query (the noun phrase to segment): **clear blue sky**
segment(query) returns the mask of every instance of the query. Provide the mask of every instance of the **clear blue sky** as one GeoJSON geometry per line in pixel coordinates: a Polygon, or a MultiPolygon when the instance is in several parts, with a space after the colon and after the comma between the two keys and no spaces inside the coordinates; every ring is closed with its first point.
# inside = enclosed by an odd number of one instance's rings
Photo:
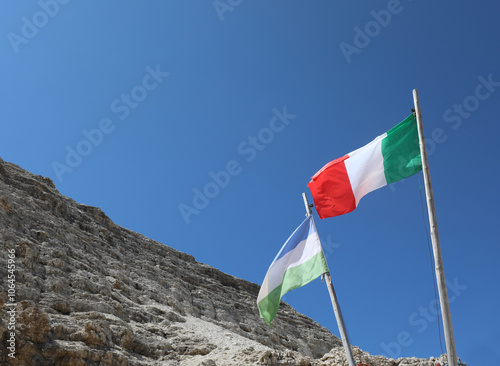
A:
{"type": "MultiPolygon", "coordinates": [[[[419,89],[428,148],[446,276],[453,286],[449,290],[458,356],[473,366],[499,359],[500,253],[498,233],[499,129],[498,109],[500,98],[500,3],[492,0],[482,2],[386,1],[157,1],[9,1],[0,2],[0,110],[2,122],[0,157],[35,173],[52,178],[61,192],[81,203],[101,207],[116,223],[171,246],[225,272],[259,284],[278,250],[305,216],[301,193],[306,191],[310,177],[327,162],[359,148],[409,115],[413,106],[412,89],[419,89]]],[[[338,218],[316,219],[352,343],[373,354],[426,357],[441,355],[438,324],[431,307],[435,301],[433,279],[421,203],[420,174],[365,196],[356,211],[338,218]]],[[[318,280],[285,296],[286,302],[339,335],[325,284],[318,280]]]]}

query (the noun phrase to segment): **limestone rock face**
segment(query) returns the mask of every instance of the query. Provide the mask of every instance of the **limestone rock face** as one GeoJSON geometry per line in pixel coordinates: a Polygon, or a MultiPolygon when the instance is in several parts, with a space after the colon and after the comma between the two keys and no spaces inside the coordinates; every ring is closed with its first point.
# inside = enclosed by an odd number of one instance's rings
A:
{"type": "MultiPolygon", "coordinates": [[[[60,194],[50,179],[35,175],[0,159],[0,301],[0,364],[21,365],[63,365],[68,366],[111,365],[125,366],[174,365],[197,366],[252,365],[340,366],[347,365],[340,340],[315,322],[282,303],[278,315],[279,321],[271,328],[259,317],[255,302],[260,286],[224,273],[208,265],[196,262],[193,257],[114,224],[99,208],[82,205],[60,194]],[[6,281],[14,272],[15,282],[6,281]],[[9,270],[13,261],[16,271],[9,270]],[[14,259],[8,257],[14,251],[14,259]],[[14,346],[14,354],[8,347],[14,346]]],[[[363,362],[371,366],[436,366],[438,360],[401,359],[395,360],[370,355],[355,348],[354,353],[357,362],[363,362]]]]}
{"type": "Polygon", "coordinates": [[[279,315],[280,321],[272,328],[259,318],[255,302],[260,286],[224,273],[208,265],[196,262],[193,257],[114,224],[99,208],[82,205],[60,194],[50,179],[34,175],[12,164],[0,160],[0,237],[1,241],[0,272],[2,280],[7,278],[8,251],[15,249],[16,359],[9,357],[7,347],[9,332],[8,282],[0,281],[0,303],[2,310],[0,323],[0,361],[18,365],[189,365],[254,364],[272,352],[296,354],[300,357],[320,358],[333,347],[340,344],[339,340],[327,330],[283,303],[279,315]]]}

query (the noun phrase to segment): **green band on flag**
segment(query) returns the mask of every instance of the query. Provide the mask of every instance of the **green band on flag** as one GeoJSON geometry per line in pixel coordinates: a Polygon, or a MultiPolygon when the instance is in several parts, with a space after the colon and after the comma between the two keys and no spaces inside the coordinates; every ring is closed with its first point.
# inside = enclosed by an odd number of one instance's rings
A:
{"type": "Polygon", "coordinates": [[[387,184],[389,184],[408,177],[420,171],[422,167],[417,126],[415,116],[412,114],[396,126],[387,132],[387,136],[382,140],[382,153],[384,160],[384,170],[387,184]]]}

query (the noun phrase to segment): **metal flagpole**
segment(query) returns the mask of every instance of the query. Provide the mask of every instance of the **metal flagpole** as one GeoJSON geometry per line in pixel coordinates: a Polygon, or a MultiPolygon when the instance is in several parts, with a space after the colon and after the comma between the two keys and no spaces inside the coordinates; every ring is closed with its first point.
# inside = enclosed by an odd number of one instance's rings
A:
{"type": "MultiPolygon", "coordinates": [[[[330,273],[328,271],[324,276],[328,289],[339,330],[345,351],[349,366],[356,366],[348,339],[346,330],[343,318],[333,286],[330,273]]],[[[306,210],[308,216],[312,215],[311,206],[313,205],[309,205],[306,194],[302,193],[303,198],[306,210]]]]}
{"type": "Polygon", "coordinates": [[[335,315],[338,325],[341,336],[342,341],[346,354],[347,359],[350,366],[356,366],[354,359],[347,336],[347,335],[343,318],[332,283],[330,274],[329,272],[324,274],[325,280],[327,285],[331,300],[335,315]]]}
{"type": "Polygon", "coordinates": [[[443,264],[438,231],[434,200],[426,150],[420,105],[418,97],[418,89],[413,89],[413,95],[418,131],[420,150],[422,162],[422,166],[428,211],[430,226],[430,231],[434,257],[435,267],[442,317],[445,340],[447,350],[448,364],[451,366],[458,366],[458,360],[456,352],[454,336],[449,302],[447,291],[443,264]]]}

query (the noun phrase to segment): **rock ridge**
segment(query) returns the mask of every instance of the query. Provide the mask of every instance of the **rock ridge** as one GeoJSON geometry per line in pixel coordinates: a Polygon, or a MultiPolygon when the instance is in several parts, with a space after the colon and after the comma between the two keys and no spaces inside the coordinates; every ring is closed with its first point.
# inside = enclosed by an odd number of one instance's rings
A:
{"type": "MultiPolygon", "coordinates": [[[[0,363],[12,365],[57,365],[68,366],[93,365],[143,366],[158,365],[213,366],[247,365],[348,366],[340,340],[323,327],[282,302],[272,329],[259,317],[255,302],[260,285],[234,277],[206,264],[197,262],[194,257],[117,225],[99,208],[84,205],[60,194],[50,179],[29,172],[0,158],[0,238],[3,250],[0,259],[0,309],[0,363]],[[15,251],[15,357],[10,357],[11,322],[8,274],[8,254],[15,251]]],[[[354,346],[353,353],[356,361],[371,366],[433,366],[446,364],[446,355],[430,359],[402,358],[395,360],[369,354],[354,346]]]]}
{"type": "MultiPolygon", "coordinates": [[[[79,365],[128,365],[177,364],[188,356],[214,353],[214,346],[206,336],[197,336],[194,330],[186,336],[185,325],[196,320],[221,331],[246,340],[255,349],[274,352],[291,351],[312,359],[321,357],[341,341],[326,329],[283,303],[279,314],[281,321],[271,328],[260,319],[254,302],[260,286],[222,272],[208,265],[196,262],[193,256],[181,252],[117,225],[99,208],[84,205],[60,194],[50,179],[32,174],[13,164],[0,160],[0,235],[4,253],[15,248],[17,317],[16,330],[16,359],[8,359],[5,346],[0,349],[0,361],[18,365],[79,365]]],[[[0,322],[0,343],[6,346],[8,336],[6,319],[7,283],[0,283],[2,315],[0,322]]],[[[7,255],[1,255],[0,272],[7,279],[7,255]]]]}

